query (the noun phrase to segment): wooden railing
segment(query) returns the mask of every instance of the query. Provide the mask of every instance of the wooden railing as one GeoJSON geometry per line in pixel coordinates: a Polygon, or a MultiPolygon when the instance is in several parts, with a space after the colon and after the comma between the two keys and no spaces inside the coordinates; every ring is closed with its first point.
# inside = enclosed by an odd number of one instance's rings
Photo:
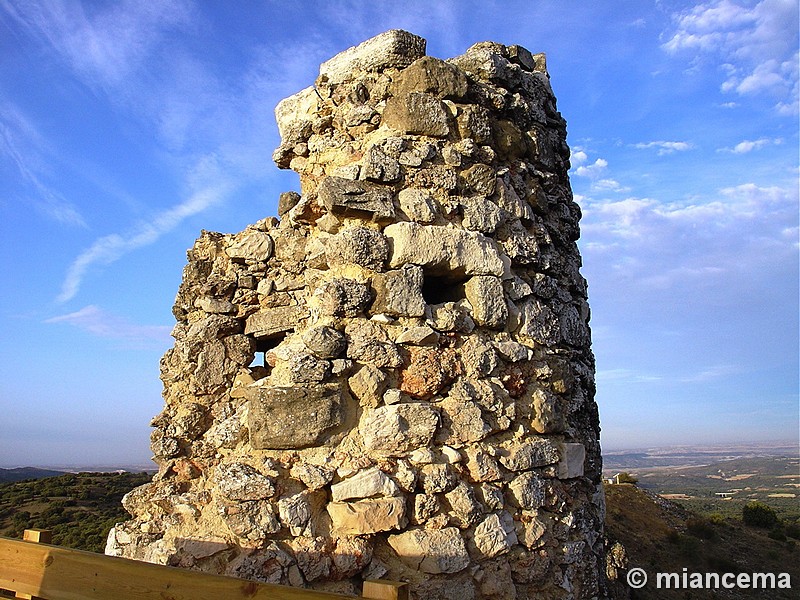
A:
{"type": "MultiPolygon", "coordinates": [[[[55,600],[236,600],[245,599],[268,600],[353,600],[353,596],[326,593],[211,574],[164,566],[50,545],[50,532],[45,530],[25,530],[23,541],[0,537],[0,590],[8,590],[16,594],[15,598],[55,600]]],[[[375,580],[365,582],[361,597],[377,600],[408,600],[408,591],[404,583],[375,580]]]]}

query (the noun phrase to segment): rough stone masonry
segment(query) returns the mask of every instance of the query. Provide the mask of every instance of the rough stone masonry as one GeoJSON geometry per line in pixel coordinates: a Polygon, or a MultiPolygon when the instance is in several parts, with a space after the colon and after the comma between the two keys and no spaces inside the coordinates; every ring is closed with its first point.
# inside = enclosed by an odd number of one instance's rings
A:
{"type": "Polygon", "coordinates": [[[473,45],[465,54],[445,61],[425,55],[425,39],[393,29],[322,63],[316,84],[279,103],[276,112],[282,143],[273,155],[277,165],[300,174],[302,193],[286,192],[279,197],[279,218],[268,217],[233,235],[204,231],[190,251],[175,304],[174,345],[160,362],[166,408],[153,420],[152,449],[160,469],[152,482],[129,493],[122,502],[133,518],[110,531],[106,554],[278,583],[357,594],[364,578],[406,580],[415,599],[595,598],[604,596],[601,463],[586,283],[579,271],[579,211],[569,187],[566,124],[557,109],[542,54],[489,42],[473,45]]]}

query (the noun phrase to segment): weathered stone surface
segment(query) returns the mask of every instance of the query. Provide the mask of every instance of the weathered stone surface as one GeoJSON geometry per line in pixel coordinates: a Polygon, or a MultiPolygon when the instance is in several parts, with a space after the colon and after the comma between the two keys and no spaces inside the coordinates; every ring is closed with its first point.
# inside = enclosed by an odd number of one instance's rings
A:
{"type": "Polygon", "coordinates": [[[408,403],[403,403],[371,409],[365,412],[359,425],[359,431],[364,440],[364,445],[367,451],[377,454],[388,455],[400,455],[414,448],[429,445],[438,423],[438,413],[434,408],[426,404],[408,403]]]}
{"type": "Polygon", "coordinates": [[[403,188],[398,195],[398,200],[400,208],[410,220],[420,223],[425,224],[434,222],[438,214],[438,210],[435,201],[427,190],[416,188],[403,188]]]}
{"type": "Polygon", "coordinates": [[[462,224],[464,228],[486,234],[490,234],[496,231],[502,220],[502,215],[499,207],[493,202],[481,196],[473,196],[475,197],[465,198],[461,203],[463,213],[462,224]]]}
{"type": "Polygon", "coordinates": [[[357,264],[373,270],[382,270],[384,264],[388,257],[388,245],[384,236],[378,231],[364,227],[351,227],[340,232],[329,240],[326,247],[326,255],[328,264],[332,266],[350,263],[357,264]]]}
{"type": "Polygon", "coordinates": [[[456,573],[466,568],[469,563],[469,557],[462,536],[457,528],[450,527],[438,530],[418,529],[410,529],[402,533],[389,536],[388,540],[389,544],[403,561],[412,568],[429,574],[456,573]]]}
{"type": "Polygon", "coordinates": [[[405,31],[395,29],[383,33],[338,54],[320,65],[320,76],[325,78],[328,82],[335,83],[349,79],[354,72],[361,71],[371,72],[383,70],[390,67],[401,68],[406,67],[425,54],[426,42],[423,38],[416,36],[405,31]]]}
{"type": "Polygon", "coordinates": [[[379,404],[384,391],[387,385],[387,377],[385,373],[373,365],[369,364],[365,364],[353,376],[348,379],[348,384],[351,391],[363,406],[371,406],[375,407],[379,404]]]}
{"type": "Polygon", "coordinates": [[[580,212],[569,187],[566,125],[557,110],[542,57],[521,48],[483,41],[450,62],[424,56],[424,40],[395,30],[347,51],[324,64],[315,85],[280,103],[276,111],[282,138],[274,162],[300,173],[300,193],[287,192],[277,201],[281,220],[265,217],[237,234],[203,232],[190,251],[173,310],[175,345],[160,362],[166,408],[153,422],[152,447],[160,470],[152,483],[124,497],[133,520],[114,527],[107,550],[116,555],[355,595],[365,577],[408,579],[412,597],[448,600],[510,600],[526,597],[590,599],[603,597],[603,506],[587,293],[577,246],[580,212]]]}
{"type": "Polygon", "coordinates": [[[346,340],[344,335],[338,331],[330,327],[324,326],[317,326],[307,329],[302,335],[302,340],[306,347],[317,357],[326,359],[335,358],[341,355],[344,351],[346,347],[346,340]]]}
{"type": "Polygon", "coordinates": [[[485,558],[491,558],[508,552],[517,542],[514,520],[508,512],[504,511],[498,513],[492,513],[477,525],[474,532],[474,542],[481,555],[485,558]]]}
{"type": "Polygon", "coordinates": [[[388,156],[384,150],[377,146],[371,146],[365,155],[363,161],[363,166],[361,170],[361,175],[363,179],[377,182],[390,183],[397,181],[400,177],[400,163],[394,158],[388,156]]]}
{"type": "Polygon", "coordinates": [[[236,237],[234,243],[226,249],[228,254],[233,260],[267,261],[272,254],[273,248],[273,240],[267,233],[256,230],[248,230],[236,237]]]}
{"type": "Polygon", "coordinates": [[[425,314],[426,304],[422,294],[423,274],[422,269],[414,265],[405,265],[399,269],[376,275],[372,281],[375,298],[370,310],[374,314],[384,314],[395,316],[419,317],[425,314]]]}
{"type": "Polygon", "coordinates": [[[501,454],[500,459],[501,463],[507,468],[513,471],[525,471],[559,462],[559,454],[557,446],[549,440],[541,439],[518,444],[511,445],[501,454]]]}
{"type": "Polygon", "coordinates": [[[332,501],[337,502],[354,499],[368,498],[374,496],[398,496],[399,490],[395,482],[376,467],[374,467],[360,472],[353,476],[331,486],[332,501]]]}
{"type": "Polygon", "coordinates": [[[416,92],[412,92],[401,96],[393,96],[388,100],[382,116],[382,122],[390,128],[404,133],[437,137],[444,137],[449,133],[448,116],[444,104],[431,94],[416,92]]]}
{"type": "Polygon", "coordinates": [[[343,279],[334,279],[323,284],[314,291],[314,298],[317,302],[320,312],[324,315],[336,317],[354,317],[363,312],[372,298],[371,294],[367,286],[354,280],[342,278],[343,279]]]}
{"type": "Polygon", "coordinates": [[[356,502],[330,502],[326,508],[331,518],[333,529],[337,535],[350,535],[369,534],[403,528],[407,522],[405,514],[405,499],[396,497],[361,500],[356,502]]]}
{"type": "Polygon", "coordinates": [[[477,325],[492,328],[502,328],[505,324],[508,317],[508,311],[500,278],[493,276],[477,276],[471,278],[465,285],[465,294],[472,307],[472,317],[477,325]]]}
{"type": "Polygon", "coordinates": [[[323,443],[332,432],[341,425],[344,419],[344,410],[338,386],[310,386],[282,388],[265,387],[248,389],[246,396],[250,402],[250,408],[248,422],[252,447],[263,449],[300,448],[323,443]]]}
{"type": "Polygon", "coordinates": [[[237,536],[250,540],[262,539],[266,536],[280,530],[280,525],[275,508],[271,503],[262,501],[250,501],[222,504],[219,508],[219,513],[231,531],[237,536]]]}
{"type": "Polygon", "coordinates": [[[370,219],[376,221],[391,220],[394,216],[393,195],[391,189],[376,184],[330,176],[324,179],[317,190],[319,201],[335,215],[342,217],[353,217],[370,219]]]}
{"type": "Polygon", "coordinates": [[[584,476],[584,466],[586,455],[586,449],[584,445],[579,443],[562,443],[561,448],[562,457],[557,466],[557,475],[559,479],[570,479],[584,476]]]}
{"type": "Polygon", "coordinates": [[[303,306],[284,306],[274,308],[264,309],[251,315],[246,321],[245,334],[251,334],[257,338],[269,338],[294,329],[298,324],[299,320],[308,314],[307,308],[303,306]]]}
{"type": "Polygon", "coordinates": [[[274,479],[265,476],[251,466],[243,463],[233,463],[225,465],[220,465],[217,469],[216,478],[218,491],[227,499],[244,501],[268,498],[274,495],[276,490],[274,479]]]}
{"type": "Polygon", "coordinates": [[[510,483],[508,488],[512,499],[516,505],[523,509],[528,510],[537,509],[544,505],[546,492],[545,484],[539,475],[533,472],[524,472],[513,479],[510,483]]]}
{"type": "Polygon", "coordinates": [[[458,373],[459,367],[455,352],[428,347],[406,347],[405,352],[406,359],[400,373],[400,390],[414,397],[426,399],[438,392],[449,383],[458,373]]]}
{"type": "Polygon", "coordinates": [[[392,92],[396,95],[402,95],[414,92],[425,92],[430,93],[439,98],[462,98],[467,92],[468,86],[466,77],[463,71],[439,59],[425,55],[417,60],[397,75],[392,84],[392,92]]]}
{"type": "Polygon", "coordinates": [[[475,275],[490,275],[502,276],[504,269],[499,253],[493,241],[479,233],[444,227],[423,225],[410,222],[401,222],[387,226],[383,232],[390,241],[391,254],[389,265],[392,269],[409,263],[418,265],[433,273],[448,273],[454,276],[475,275]]]}

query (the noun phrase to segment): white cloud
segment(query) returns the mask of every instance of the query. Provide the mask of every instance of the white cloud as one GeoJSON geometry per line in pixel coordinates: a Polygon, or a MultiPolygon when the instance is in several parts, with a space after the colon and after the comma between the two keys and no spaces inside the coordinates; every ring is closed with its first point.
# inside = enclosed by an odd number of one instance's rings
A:
{"type": "Polygon", "coordinates": [[[671,154],[675,152],[687,151],[693,148],[692,144],[688,142],[678,141],[651,141],[649,142],[633,144],[635,148],[641,149],[658,148],[658,155],[662,155],[671,154]]]}
{"type": "Polygon", "coordinates": [[[601,176],[608,166],[608,161],[602,158],[597,158],[595,162],[587,166],[583,165],[577,167],[574,172],[578,177],[586,177],[591,179],[595,179],[601,176]]]}
{"type": "Polygon", "coordinates": [[[769,139],[771,138],[760,138],[756,140],[743,140],[731,148],[722,148],[717,151],[720,152],[729,152],[735,154],[744,154],[752,151],[757,150],[769,145],[779,145],[783,143],[782,138],[769,139]]]}
{"type": "Polygon", "coordinates": [[[781,113],[796,114],[798,103],[798,63],[797,40],[798,13],[796,0],[763,0],[751,6],[729,0],[700,3],[685,11],[673,15],[674,27],[661,47],[670,54],[688,51],[716,57],[722,61],[720,65],[728,76],[721,85],[722,92],[734,92],[740,95],[767,93],[779,99],[776,109],[781,113]]]}
{"type": "Polygon", "coordinates": [[[583,213],[582,230],[586,261],[605,271],[609,286],[621,278],[643,289],[661,290],[680,285],[695,285],[699,282],[724,281],[730,285],[735,278],[738,285],[749,285],[766,277],[780,265],[787,269],[796,260],[797,240],[791,233],[797,228],[798,190],[776,186],[764,187],[749,183],[720,189],[710,198],[695,198],[682,202],[664,203],[652,198],[628,198],[621,200],[596,200],[585,197],[581,204],[583,213]],[[593,260],[594,253],[602,253],[602,259],[593,260]]]}
{"type": "Polygon", "coordinates": [[[45,320],[47,324],[67,323],[98,337],[124,340],[140,346],[167,345],[169,341],[170,327],[157,325],[138,325],[130,322],[126,319],[112,314],[94,305],[89,305],[79,310],[71,313],[53,317],[45,320]]]}
{"type": "Polygon", "coordinates": [[[156,215],[151,221],[140,224],[127,234],[111,234],[99,238],[73,261],[68,270],[57,301],[65,302],[73,298],[78,292],[85,276],[94,264],[107,265],[119,260],[124,255],[144,246],[151,244],[170,231],[187,218],[203,211],[209,207],[222,201],[233,187],[219,182],[216,187],[205,188],[195,193],[186,201],[156,215]]]}

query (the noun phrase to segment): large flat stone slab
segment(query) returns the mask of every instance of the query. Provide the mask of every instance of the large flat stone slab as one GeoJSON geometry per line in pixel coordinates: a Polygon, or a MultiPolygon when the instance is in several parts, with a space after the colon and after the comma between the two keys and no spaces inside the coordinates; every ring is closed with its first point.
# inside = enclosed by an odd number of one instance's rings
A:
{"type": "Polygon", "coordinates": [[[258,387],[246,389],[245,396],[250,402],[248,420],[251,446],[258,449],[284,449],[301,448],[323,444],[330,434],[344,422],[344,411],[338,386],[310,386],[306,387],[258,387]]]}

